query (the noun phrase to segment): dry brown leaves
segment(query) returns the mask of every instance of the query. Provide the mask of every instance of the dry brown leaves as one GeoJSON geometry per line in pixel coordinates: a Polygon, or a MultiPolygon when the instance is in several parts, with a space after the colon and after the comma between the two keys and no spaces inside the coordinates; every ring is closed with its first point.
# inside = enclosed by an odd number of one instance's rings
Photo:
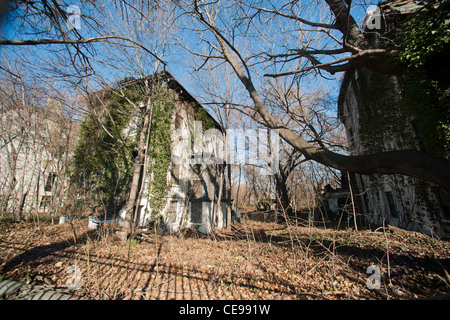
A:
{"type": "Polygon", "coordinates": [[[418,233],[387,230],[376,232],[370,231],[334,230],[281,225],[272,223],[248,221],[234,227],[233,232],[220,232],[213,236],[185,234],[171,235],[148,234],[130,246],[124,245],[108,230],[87,230],[87,220],[77,220],[72,224],[53,225],[37,228],[30,224],[0,224],[0,268],[3,277],[33,284],[45,284],[66,289],[71,274],[67,273],[69,266],[78,266],[81,272],[80,287],[75,293],[94,299],[340,299],[408,299],[447,295],[450,288],[444,269],[450,270],[450,246],[448,242],[436,240],[418,233]],[[365,271],[370,264],[380,266],[382,286],[380,290],[369,290],[365,283],[368,276],[365,271]]]}

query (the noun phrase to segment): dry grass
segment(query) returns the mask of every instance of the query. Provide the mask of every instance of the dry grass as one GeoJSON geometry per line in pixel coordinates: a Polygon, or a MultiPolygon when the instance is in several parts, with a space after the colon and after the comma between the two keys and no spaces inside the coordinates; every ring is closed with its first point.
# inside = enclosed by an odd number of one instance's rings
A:
{"type": "Polygon", "coordinates": [[[151,233],[129,246],[122,244],[110,231],[103,229],[95,231],[87,230],[87,220],[77,220],[72,224],[48,225],[39,229],[30,224],[0,224],[0,268],[3,277],[35,284],[45,284],[66,290],[70,275],[67,271],[70,265],[77,265],[81,271],[81,288],[72,292],[93,299],[339,299],[405,299],[447,295],[450,288],[444,269],[450,267],[450,246],[448,242],[435,240],[421,234],[409,232],[383,232],[319,229],[251,221],[235,226],[233,232],[221,232],[209,237],[196,234],[160,235],[151,233]],[[369,290],[365,283],[368,276],[365,272],[369,265],[378,265],[382,272],[382,286],[380,290],[369,290]]]}

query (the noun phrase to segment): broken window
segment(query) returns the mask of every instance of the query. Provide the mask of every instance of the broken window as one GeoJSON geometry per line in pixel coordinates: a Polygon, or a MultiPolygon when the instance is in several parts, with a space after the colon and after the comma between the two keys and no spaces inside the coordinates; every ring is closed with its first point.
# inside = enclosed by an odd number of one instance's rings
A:
{"type": "Polygon", "coordinates": [[[203,181],[202,168],[201,164],[195,164],[193,167],[192,191],[192,197],[195,198],[201,198],[203,195],[203,181]]]}
{"type": "Polygon", "coordinates": [[[57,175],[55,173],[51,172],[48,177],[44,188],[44,191],[52,191],[53,186],[54,186],[57,175]]]}
{"type": "Polygon", "coordinates": [[[178,164],[173,164],[172,162],[172,171],[171,169],[172,183],[174,185],[179,185],[180,167],[180,165],[178,164]]]}
{"type": "Polygon", "coordinates": [[[45,207],[48,205],[50,205],[52,198],[51,196],[42,196],[39,206],[40,208],[45,207]]]}
{"type": "Polygon", "coordinates": [[[438,201],[444,219],[450,219],[450,193],[440,190],[435,192],[436,197],[438,201]]]}
{"type": "Polygon", "coordinates": [[[202,223],[202,206],[203,202],[201,201],[192,201],[191,204],[191,219],[192,223],[202,223]]]}
{"type": "Polygon", "coordinates": [[[395,204],[394,199],[392,193],[393,192],[385,192],[388,204],[390,216],[394,218],[396,218],[398,217],[398,213],[395,204]]]}

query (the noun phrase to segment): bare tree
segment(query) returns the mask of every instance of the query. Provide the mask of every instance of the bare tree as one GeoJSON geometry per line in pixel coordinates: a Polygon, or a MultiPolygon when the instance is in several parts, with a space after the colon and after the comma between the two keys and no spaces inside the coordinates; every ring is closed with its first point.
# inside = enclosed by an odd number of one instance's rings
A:
{"type": "MultiPolygon", "coordinates": [[[[0,67],[3,71],[3,75],[15,78],[25,83],[33,76],[42,81],[47,78],[54,87],[64,87],[76,92],[88,101],[94,92],[102,92],[106,87],[109,91],[116,80],[128,77],[141,78],[165,67],[166,63],[162,58],[168,53],[167,47],[170,36],[171,13],[169,5],[120,1],[115,1],[107,4],[97,1],[80,1],[78,7],[64,1],[17,1],[9,5],[7,14],[11,27],[6,33],[1,35],[0,45],[4,50],[7,59],[3,60],[0,67]],[[30,76],[25,78],[10,65],[11,60],[28,68],[30,76]]],[[[115,124],[103,101],[95,108],[89,107],[89,103],[85,104],[79,118],[91,117],[96,120],[106,135],[112,135],[101,122],[105,117],[111,120],[113,129],[115,124]]],[[[49,138],[49,147],[57,155],[64,137],[52,134],[49,138]]],[[[135,171],[142,166],[143,143],[139,143],[136,149],[138,157],[134,163],[135,171]]],[[[148,82],[143,89],[142,101],[145,105],[149,103],[149,93],[153,88],[148,82]]],[[[140,104],[132,101],[125,96],[133,104],[132,113],[140,110],[140,104]]],[[[125,141],[119,134],[117,144],[126,145],[125,141]]],[[[136,203],[133,191],[130,195],[130,203],[136,203]]],[[[63,192],[60,188],[54,192],[63,192]]]]}
{"type": "MultiPolygon", "coordinates": [[[[270,113],[255,82],[258,72],[255,68],[255,62],[250,63],[247,46],[252,46],[247,43],[243,45],[239,41],[243,34],[243,30],[248,30],[245,34],[264,35],[256,25],[263,12],[274,14],[297,22],[296,27],[303,31],[307,28],[317,28],[317,32],[325,34],[343,46],[330,52],[325,49],[310,50],[298,49],[297,57],[289,57],[293,59],[307,58],[314,65],[288,72],[292,75],[314,69],[319,69],[331,72],[344,71],[353,64],[364,65],[380,71],[387,72],[379,69],[384,61],[399,54],[398,50],[380,49],[373,49],[364,37],[362,32],[350,13],[350,3],[343,0],[326,0],[327,4],[332,13],[327,23],[315,23],[297,16],[292,17],[281,14],[282,10],[267,10],[261,7],[247,6],[237,2],[229,6],[213,3],[206,3],[197,1],[183,6],[183,10],[200,25],[196,27],[204,44],[209,48],[208,54],[203,54],[206,59],[219,59],[230,64],[239,79],[246,90],[252,102],[251,109],[259,115],[267,127],[278,129],[281,137],[304,155],[306,159],[313,160],[336,169],[363,174],[391,174],[396,173],[419,178],[444,187],[450,187],[450,167],[447,161],[427,153],[415,150],[406,150],[383,152],[365,155],[349,156],[334,152],[320,146],[311,143],[291,130],[281,121],[270,113]],[[352,56],[324,63],[314,58],[313,54],[322,54],[328,56],[350,52],[352,56]],[[238,19],[231,14],[240,13],[238,19]],[[336,32],[340,35],[341,40],[335,36],[336,32]],[[344,67],[338,63],[347,62],[344,67]]],[[[286,4],[283,8],[297,7],[294,2],[286,4]]],[[[258,53],[251,52],[252,56],[262,56],[263,52],[258,53]]],[[[289,42],[286,47],[292,47],[289,42]]]]}
{"type": "MultiPolygon", "coordinates": [[[[233,76],[233,71],[226,65],[217,65],[206,62],[203,67],[201,72],[195,73],[195,80],[200,86],[205,94],[202,98],[204,104],[211,112],[226,133],[230,129],[234,129],[238,127],[242,124],[232,104],[236,101],[236,96],[238,96],[236,79],[233,76]]],[[[232,205],[232,190],[233,178],[232,180],[233,171],[240,165],[233,165],[229,159],[224,159],[226,163],[226,204],[227,229],[231,231],[232,205]]],[[[231,141],[226,140],[224,153],[229,156],[230,150],[233,146],[231,141]]],[[[221,210],[220,200],[217,209],[221,210]]],[[[219,201],[221,198],[221,191],[219,191],[219,201]]],[[[221,187],[223,182],[221,177],[220,182],[221,187]]]]}
{"type": "MultiPolygon", "coordinates": [[[[36,46],[45,45],[49,52],[57,57],[63,56],[65,60],[64,64],[66,68],[62,68],[59,72],[67,72],[67,67],[72,69],[72,75],[80,78],[92,75],[97,71],[91,61],[95,60],[95,50],[93,43],[105,43],[109,45],[131,46],[140,48],[154,58],[162,62],[152,51],[147,49],[143,44],[130,38],[119,34],[108,28],[108,13],[104,6],[101,2],[85,0],[81,1],[78,6],[66,1],[34,1],[23,0],[11,2],[8,6],[6,16],[11,27],[7,35],[1,35],[0,46],[36,46]],[[62,51],[54,46],[63,46],[62,51]],[[20,39],[7,39],[12,36],[20,39]]],[[[112,4],[123,14],[127,6],[132,6],[124,1],[117,1],[112,4]]],[[[141,15],[145,14],[145,9],[150,10],[154,8],[141,6],[141,15]]]]}
{"type": "Polygon", "coordinates": [[[76,123],[74,123],[71,112],[66,106],[72,102],[69,94],[51,90],[46,83],[24,81],[26,74],[19,66],[15,73],[22,75],[18,78],[11,75],[6,75],[6,79],[0,82],[0,102],[2,106],[0,118],[2,125],[0,133],[0,149],[2,166],[1,179],[4,184],[1,191],[2,195],[2,212],[8,211],[13,212],[15,220],[22,219],[24,213],[44,211],[50,212],[52,220],[58,215],[65,196],[65,192],[67,181],[68,160],[75,144],[76,123]],[[58,99],[60,94],[64,96],[64,100],[58,99]]]}

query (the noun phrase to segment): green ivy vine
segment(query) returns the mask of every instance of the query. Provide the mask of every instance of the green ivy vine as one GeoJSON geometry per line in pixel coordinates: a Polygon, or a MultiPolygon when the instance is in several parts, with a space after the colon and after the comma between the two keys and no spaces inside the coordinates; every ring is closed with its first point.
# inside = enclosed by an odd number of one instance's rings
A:
{"type": "Polygon", "coordinates": [[[167,173],[171,160],[171,138],[172,134],[170,126],[174,107],[173,101],[169,98],[167,94],[160,92],[153,102],[152,115],[149,144],[149,158],[151,164],[148,169],[149,181],[149,189],[148,200],[153,212],[153,218],[156,219],[166,203],[166,195],[170,187],[167,183],[167,173]]]}
{"type": "Polygon", "coordinates": [[[204,108],[200,106],[196,106],[195,112],[194,115],[194,120],[203,122],[202,123],[202,129],[204,133],[207,130],[212,129],[216,127],[216,125],[213,119],[204,108]]]}
{"type": "Polygon", "coordinates": [[[403,101],[402,108],[412,116],[426,151],[445,158],[450,158],[450,85],[447,62],[450,51],[450,5],[448,1],[442,2],[437,6],[437,1],[430,1],[424,8],[405,23],[398,34],[397,42],[401,44],[402,52],[400,59],[407,67],[405,72],[401,76],[403,91],[403,101]]]}
{"type": "MultiPolygon", "coordinates": [[[[81,125],[80,130],[80,138],[75,151],[71,167],[71,173],[72,181],[77,188],[87,186],[97,200],[105,200],[117,198],[126,199],[131,183],[133,169],[134,151],[138,143],[140,124],[137,125],[137,135],[127,136],[124,133],[136,111],[134,106],[142,96],[142,88],[136,84],[111,93],[107,100],[100,103],[106,103],[105,107],[106,111],[100,120],[93,114],[89,115],[81,125]]],[[[98,109],[98,105],[93,107],[98,109]]]]}

